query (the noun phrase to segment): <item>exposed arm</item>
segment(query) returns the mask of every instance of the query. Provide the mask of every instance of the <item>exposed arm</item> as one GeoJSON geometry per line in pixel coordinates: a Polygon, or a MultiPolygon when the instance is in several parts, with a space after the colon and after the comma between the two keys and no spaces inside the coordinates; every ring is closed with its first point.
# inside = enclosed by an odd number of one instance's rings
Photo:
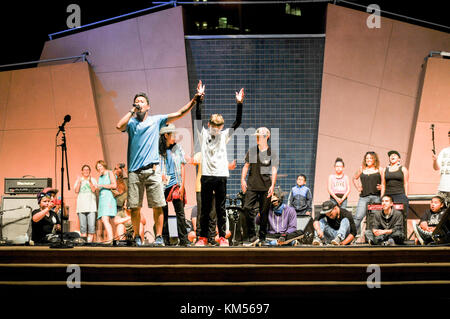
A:
{"type": "Polygon", "coordinates": [[[409,173],[408,169],[407,169],[404,167],[402,167],[403,172],[404,176],[404,185],[405,195],[408,196],[409,182],[409,173]]]}
{"type": "Polygon", "coordinates": [[[122,132],[126,131],[127,125],[130,119],[134,114],[137,110],[136,107],[132,106],[134,107],[122,117],[119,121],[116,126],[116,129],[122,132]]]}
{"type": "Polygon", "coordinates": [[[352,242],[354,238],[355,238],[353,234],[349,234],[341,243],[341,245],[346,245],[352,242]]]}
{"type": "Polygon", "coordinates": [[[75,193],[78,194],[80,190],[81,184],[81,178],[79,175],[75,183],[74,188],[75,193]]]}
{"type": "Polygon", "coordinates": [[[272,180],[271,180],[272,182],[270,188],[269,188],[267,197],[269,198],[273,195],[276,183],[277,177],[277,168],[276,166],[272,166],[272,172],[271,176],[272,180]]]}
{"type": "Polygon", "coordinates": [[[340,199],[336,196],[332,189],[332,175],[330,175],[328,179],[328,192],[332,198],[333,198],[338,202],[336,203],[340,203],[340,199]]]}
{"type": "Polygon", "coordinates": [[[244,193],[246,192],[247,188],[246,178],[250,164],[246,162],[243,167],[242,169],[241,178],[241,188],[244,193]]]}
{"type": "Polygon", "coordinates": [[[384,169],[380,169],[381,177],[381,189],[380,198],[382,198],[384,194],[386,186],[385,173],[386,168],[384,169]]]}
{"type": "Polygon", "coordinates": [[[432,154],[433,165],[433,169],[435,170],[439,170],[440,168],[438,162],[438,157],[434,154],[432,154]]]}
{"type": "Polygon", "coordinates": [[[362,173],[362,167],[360,167],[353,177],[352,180],[355,187],[358,191],[359,192],[363,191],[362,190],[362,186],[360,181],[359,180],[362,173]]]}
{"type": "Polygon", "coordinates": [[[36,213],[32,216],[32,221],[36,223],[43,219],[49,212],[51,208],[51,205],[49,205],[49,207],[43,209],[36,213]]]}
{"type": "Polygon", "coordinates": [[[197,91],[194,97],[185,105],[176,112],[168,114],[167,124],[175,121],[183,117],[186,113],[190,111],[195,104],[196,104],[198,100],[202,99],[204,95],[205,87],[206,86],[202,85],[202,81],[200,80],[197,87],[197,91]]]}

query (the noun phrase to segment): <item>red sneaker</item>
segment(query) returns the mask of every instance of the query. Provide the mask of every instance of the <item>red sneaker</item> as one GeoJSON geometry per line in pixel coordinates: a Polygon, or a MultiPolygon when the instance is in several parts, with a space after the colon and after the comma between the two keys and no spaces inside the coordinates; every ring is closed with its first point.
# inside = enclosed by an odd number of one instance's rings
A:
{"type": "Polygon", "coordinates": [[[219,246],[224,247],[228,247],[229,245],[229,243],[227,239],[223,237],[220,237],[219,240],[219,246]]]}
{"type": "Polygon", "coordinates": [[[208,244],[208,239],[205,237],[199,237],[198,241],[195,244],[195,246],[200,247],[207,246],[208,244]]]}

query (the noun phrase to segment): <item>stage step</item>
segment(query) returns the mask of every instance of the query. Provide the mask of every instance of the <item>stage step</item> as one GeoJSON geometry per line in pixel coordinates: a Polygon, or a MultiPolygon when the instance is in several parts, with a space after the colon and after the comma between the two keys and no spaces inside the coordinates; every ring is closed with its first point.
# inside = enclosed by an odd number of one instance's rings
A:
{"type": "Polygon", "coordinates": [[[317,247],[310,246],[287,248],[218,248],[175,248],[87,247],[81,246],[68,249],[51,249],[47,247],[14,246],[10,247],[0,247],[0,296],[25,292],[38,294],[49,289],[54,293],[71,298],[83,298],[120,293],[158,298],[161,293],[172,298],[199,298],[215,300],[219,298],[247,298],[254,295],[263,298],[282,298],[286,296],[310,300],[318,297],[339,295],[364,300],[367,294],[380,297],[388,293],[393,295],[433,293],[438,298],[450,298],[450,247],[445,246],[423,247],[317,247]],[[79,271],[80,289],[68,287],[68,281],[74,272],[70,265],[75,265],[79,271]],[[373,269],[370,265],[378,267],[380,284],[383,289],[371,289],[373,269]]]}
{"type": "MultiPolygon", "coordinates": [[[[258,264],[214,264],[210,265],[172,264],[143,265],[133,264],[76,264],[80,271],[81,280],[87,282],[113,282],[117,281],[132,282],[152,282],[156,283],[173,282],[237,282],[296,281],[364,281],[373,272],[367,264],[273,264],[266,265],[258,264]]],[[[383,281],[422,281],[445,280],[450,281],[450,263],[399,263],[397,264],[377,264],[383,281]]],[[[19,282],[34,281],[64,281],[73,271],[69,264],[0,264],[0,282],[13,281],[19,282]]]]}

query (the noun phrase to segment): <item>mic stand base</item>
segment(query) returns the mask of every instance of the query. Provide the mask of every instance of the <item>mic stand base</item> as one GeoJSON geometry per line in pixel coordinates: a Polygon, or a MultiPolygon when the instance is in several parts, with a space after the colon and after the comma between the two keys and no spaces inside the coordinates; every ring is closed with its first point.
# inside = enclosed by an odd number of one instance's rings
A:
{"type": "Polygon", "coordinates": [[[64,241],[57,241],[59,242],[52,243],[49,247],[49,248],[56,249],[63,249],[74,248],[74,246],[73,245],[68,243],[64,241]]]}

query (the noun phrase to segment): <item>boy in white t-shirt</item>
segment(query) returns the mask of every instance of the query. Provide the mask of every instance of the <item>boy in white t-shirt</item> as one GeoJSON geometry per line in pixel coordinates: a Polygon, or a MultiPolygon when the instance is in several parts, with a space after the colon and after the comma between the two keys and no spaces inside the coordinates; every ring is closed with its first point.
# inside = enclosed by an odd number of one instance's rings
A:
{"type": "MultiPolygon", "coordinates": [[[[200,132],[196,132],[200,144],[202,160],[201,192],[200,233],[199,239],[195,246],[204,246],[208,244],[208,240],[211,236],[208,233],[209,227],[208,227],[213,196],[215,197],[218,232],[219,232],[219,246],[228,246],[228,242],[225,237],[226,233],[226,220],[225,203],[227,191],[227,179],[229,175],[227,153],[226,146],[230,139],[235,129],[240,126],[242,118],[242,109],[244,97],[244,89],[241,89],[239,93],[236,91],[237,112],[235,121],[229,129],[223,130],[224,122],[222,115],[213,113],[210,117],[207,128],[203,127],[200,132]]],[[[197,99],[196,120],[201,121],[201,98],[197,99]]]]}

